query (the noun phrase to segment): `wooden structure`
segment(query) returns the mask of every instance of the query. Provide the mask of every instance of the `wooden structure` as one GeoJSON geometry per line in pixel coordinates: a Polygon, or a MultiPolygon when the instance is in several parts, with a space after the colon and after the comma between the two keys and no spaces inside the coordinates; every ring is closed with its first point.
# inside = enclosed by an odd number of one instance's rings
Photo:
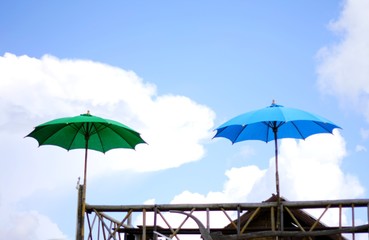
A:
{"type": "MultiPolygon", "coordinates": [[[[274,194],[269,200],[259,203],[229,203],[207,204],[171,204],[149,205],[119,205],[111,206],[86,204],[85,227],[84,239],[111,239],[140,240],[175,239],[179,240],[187,235],[194,235],[194,239],[215,240],[269,239],[276,239],[280,238],[291,240],[307,239],[312,240],[332,240],[364,238],[369,240],[369,199],[354,199],[311,201],[276,201],[274,194]],[[337,224],[328,226],[322,223],[322,219],[326,216],[332,215],[333,211],[337,224]],[[280,225],[277,229],[276,224],[277,208],[280,212],[280,225]],[[306,212],[313,211],[319,212],[318,217],[314,218],[306,212]],[[132,225],[132,219],[140,219],[140,224],[132,225]],[[215,224],[221,220],[225,223],[221,226],[215,224]]],[[[78,228],[76,239],[80,239],[78,233],[78,228]]],[[[77,226],[84,225],[77,222],[77,226]]]]}
{"type": "MultiPolygon", "coordinates": [[[[315,233],[319,231],[323,232],[332,229],[313,217],[305,211],[297,208],[293,208],[291,209],[287,208],[281,213],[280,228],[289,236],[288,239],[293,240],[298,240],[306,238],[303,233],[298,235],[296,231],[306,232],[310,232],[315,231],[315,233]],[[295,232],[295,236],[291,235],[295,232]]],[[[268,236],[267,235],[266,229],[272,229],[272,231],[278,231],[278,226],[273,226],[277,221],[277,217],[272,215],[267,208],[258,208],[248,211],[239,218],[227,225],[224,229],[235,229],[237,225],[243,226],[250,234],[258,232],[261,239],[272,239],[272,237],[262,237],[262,235],[268,236]]],[[[318,240],[339,240],[345,238],[339,233],[335,234],[334,232],[331,234],[326,234],[318,236],[313,237],[318,240]]],[[[264,202],[277,202],[277,196],[273,195],[272,197],[264,202]]],[[[279,198],[283,204],[287,201],[283,198],[279,198]]]]}

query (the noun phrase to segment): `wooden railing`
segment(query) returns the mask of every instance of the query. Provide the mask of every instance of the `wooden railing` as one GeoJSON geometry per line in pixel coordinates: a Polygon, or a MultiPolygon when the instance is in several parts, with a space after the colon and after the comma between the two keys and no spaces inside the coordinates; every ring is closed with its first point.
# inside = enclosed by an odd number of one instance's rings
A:
{"type": "Polygon", "coordinates": [[[184,236],[191,235],[196,239],[215,240],[236,240],[254,238],[269,238],[273,237],[280,238],[298,237],[302,238],[313,239],[318,236],[335,236],[339,238],[351,239],[360,238],[369,239],[369,199],[347,199],[343,200],[303,201],[281,201],[279,206],[277,202],[247,203],[225,203],[203,204],[167,204],[145,205],[114,205],[116,206],[86,204],[85,227],[86,232],[85,239],[115,239],[138,240],[172,238],[179,240],[184,236]],[[268,227],[262,226],[258,228],[250,227],[259,211],[268,211],[270,215],[268,227]],[[314,212],[313,222],[308,227],[301,223],[296,215],[296,210],[307,212],[309,216],[314,212]],[[293,228],[284,226],[284,218],[287,216],[293,220],[293,228]],[[241,215],[247,212],[254,213],[244,222],[240,221],[241,215]],[[328,219],[330,222],[321,227],[325,217],[332,216],[333,213],[333,218],[328,219]],[[280,225],[276,224],[277,211],[280,211],[280,225]],[[135,225],[131,223],[134,219],[136,221],[135,225]]]}

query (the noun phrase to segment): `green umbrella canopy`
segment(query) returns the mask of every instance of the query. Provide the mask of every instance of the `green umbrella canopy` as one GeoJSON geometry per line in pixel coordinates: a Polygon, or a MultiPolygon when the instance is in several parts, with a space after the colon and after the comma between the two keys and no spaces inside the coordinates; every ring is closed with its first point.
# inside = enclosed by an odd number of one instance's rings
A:
{"type": "Polygon", "coordinates": [[[39,146],[44,145],[53,145],[61,147],[67,150],[78,149],[90,149],[102,152],[104,153],[112,149],[119,148],[127,148],[134,149],[137,144],[144,143],[146,142],[141,138],[139,133],[121,123],[113,120],[105,119],[87,113],[72,117],[61,118],[50,121],[37,126],[31,133],[26,136],[35,138],[38,142],[39,146]]]}

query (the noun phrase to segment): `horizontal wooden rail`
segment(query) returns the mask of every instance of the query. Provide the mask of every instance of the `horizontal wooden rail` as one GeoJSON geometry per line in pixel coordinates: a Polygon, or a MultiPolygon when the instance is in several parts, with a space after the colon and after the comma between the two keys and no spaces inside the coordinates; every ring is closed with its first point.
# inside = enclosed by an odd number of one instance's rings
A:
{"type": "MultiPolygon", "coordinates": [[[[153,211],[157,208],[163,211],[179,210],[180,211],[189,211],[194,208],[199,211],[214,210],[218,210],[222,209],[227,210],[236,210],[238,207],[242,210],[248,210],[255,209],[261,207],[276,207],[278,202],[263,202],[261,203],[224,203],[202,204],[166,204],[144,205],[96,205],[86,204],[86,211],[89,212],[95,210],[103,212],[122,212],[131,210],[134,212],[141,212],[143,208],[147,211],[153,211]]],[[[342,207],[350,207],[354,205],[358,207],[367,207],[369,203],[369,199],[346,199],[342,200],[325,200],[303,201],[284,201],[280,204],[292,208],[306,209],[311,208],[326,208],[324,207],[330,204],[332,208],[341,206],[342,207]]]]}
{"type": "MultiPolygon", "coordinates": [[[[221,203],[199,204],[161,204],[129,205],[98,205],[86,204],[86,215],[88,220],[89,234],[89,239],[96,239],[91,236],[98,234],[97,239],[106,239],[99,236],[112,236],[112,239],[123,239],[119,234],[140,235],[142,239],[154,238],[156,240],[155,232],[166,235],[171,238],[179,239],[178,234],[200,234],[206,240],[240,240],[252,238],[279,237],[288,237],[313,238],[317,236],[349,234],[363,233],[369,235],[369,199],[343,199],[339,200],[290,201],[275,202],[247,203],[221,203]],[[309,227],[303,226],[293,215],[299,212],[309,209],[319,209],[323,212],[319,218],[309,227]],[[292,218],[299,228],[292,228],[287,226],[279,228],[273,228],[274,224],[274,212],[278,209],[292,218]],[[254,216],[261,210],[268,211],[271,215],[271,227],[260,227],[254,226],[250,228],[249,223],[253,220],[254,216]],[[338,209],[338,225],[329,227],[321,224],[317,225],[321,217],[330,209],[338,209]],[[212,227],[212,214],[216,212],[221,213],[233,227],[227,228],[212,227]],[[161,213],[165,212],[174,214],[179,213],[187,215],[187,217],[180,226],[175,226],[161,213]],[[129,217],[134,213],[142,214],[143,219],[142,226],[131,226],[129,217]],[[355,211],[359,208],[364,209],[364,220],[360,223],[364,225],[355,226],[355,211]],[[182,226],[188,217],[195,221],[199,228],[185,228],[182,226]],[[347,209],[346,214],[351,214],[351,222],[344,226],[342,222],[343,209],[347,209]],[[253,210],[253,212],[247,222],[240,225],[240,219],[242,214],[253,210]],[[206,212],[206,220],[202,222],[194,216],[202,212],[206,212]],[[167,226],[157,226],[157,218],[161,218],[167,226]],[[93,215],[99,216],[95,222],[90,220],[93,215]],[[237,219],[230,219],[229,214],[232,213],[237,219]],[[155,224],[147,226],[147,222],[152,222],[155,224]],[[148,217],[153,217],[152,221],[148,221],[148,217]],[[109,216],[114,213],[114,217],[109,216]]],[[[349,215],[346,219],[350,219],[349,215]]]]}

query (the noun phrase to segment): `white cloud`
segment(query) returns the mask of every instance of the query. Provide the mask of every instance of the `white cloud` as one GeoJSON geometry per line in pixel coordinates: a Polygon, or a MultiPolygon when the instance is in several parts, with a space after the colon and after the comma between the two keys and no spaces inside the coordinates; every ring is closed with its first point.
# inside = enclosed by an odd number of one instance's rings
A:
{"type": "MultiPolygon", "coordinates": [[[[199,105],[186,97],[180,96],[165,95],[159,97],[148,105],[146,111],[142,111],[141,117],[141,121],[145,125],[141,128],[142,136],[149,145],[139,145],[136,152],[128,152],[129,156],[128,159],[134,159],[134,161],[116,161],[111,167],[125,169],[133,169],[136,171],[149,171],[158,170],[166,168],[177,167],[187,162],[199,160],[204,154],[205,150],[202,144],[204,140],[210,139],[214,115],[207,107],[199,105]]],[[[121,156],[124,150],[116,150],[108,153],[109,158],[108,162],[113,161],[121,156]]]]}
{"type": "Polygon", "coordinates": [[[356,178],[349,175],[345,175],[341,169],[341,163],[346,154],[345,142],[336,129],[334,135],[326,134],[313,135],[304,141],[301,140],[297,142],[292,140],[286,140],[282,142],[280,158],[281,166],[281,176],[282,194],[292,200],[336,199],[355,198],[363,195],[364,190],[356,178]]]}
{"type": "Polygon", "coordinates": [[[369,1],[365,0],[345,0],[343,9],[338,20],[330,23],[330,29],[339,34],[340,38],[339,42],[333,45],[325,47],[320,50],[318,55],[321,61],[318,71],[319,78],[318,83],[322,91],[338,96],[340,100],[341,104],[353,104],[359,106],[360,112],[364,113],[369,121],[369,55],[369,35],[367,29],[369,29],[369,18],[366,16],[369,11],[369,1]]]}
{"type": "Polygon", "coordinates": [[[119,121],[140,132],[147,143],[136,146],[136,151],[124,149],[110,151],[106,155],[89,150],[88,169],[88,179],[116,171],[128,170],[139,171],[153,171],[176,167],[188,162],[200,160],[205,152],[203,144],[211,136],[215,114],[208,108],[182,96],[168,95],[157,95],[155,86],[145,82],[133,72],[95,62],[83,60],[61,59],[47,55],[40,59],[6,53],[0,59],[0,109],[2,113],[0,117],[1,150],[2,160],[0,164],[2,171],[0,178],[1,211],[9,205],[14,205],[40,191],[51,191],[56,188],[74,186],[78,176],[83,176],[83,152],[76,150],[69,152],[56,147],[44,146],[38,149],[36,140],[24,137],[37,125],[55,118],[78,115],[90,110],[92,114],[119,121]]]}
{"type": "Polygon", "coordinates": [[[7,218],[5,220],[3,212],[3,217],[0,221],[2,227],[0,229],[0,235],[2,239],[25,240],[29,239],[30,240],[61,239],[67,239],[67,236],[62,233],[56,224],[51,221],[47,216],[42,215],[35,211],[23,212],[13,211],[6,215],[7,218]]]}

